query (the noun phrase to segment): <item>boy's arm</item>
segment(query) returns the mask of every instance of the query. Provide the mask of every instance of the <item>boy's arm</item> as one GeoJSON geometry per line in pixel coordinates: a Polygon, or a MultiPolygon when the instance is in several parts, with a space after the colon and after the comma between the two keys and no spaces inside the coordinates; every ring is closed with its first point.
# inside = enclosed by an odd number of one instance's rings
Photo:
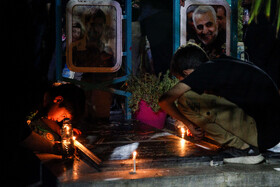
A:
{"type": "Polygon", "coordinates": [[[178,109],[175,104],[175,101],[186,92],[192,89],[187,85],[183,83],[179,82],[179,83],[169,90],[169,91],[162,95],[160,99],[159,100],[159,104],[161,108],[162,109],[168,114],[178,120],[184,123],[194,136],[199,137],[199,138],[203,137],[203,133],[201,129],[199,128],[185,117],[178,109]]]}

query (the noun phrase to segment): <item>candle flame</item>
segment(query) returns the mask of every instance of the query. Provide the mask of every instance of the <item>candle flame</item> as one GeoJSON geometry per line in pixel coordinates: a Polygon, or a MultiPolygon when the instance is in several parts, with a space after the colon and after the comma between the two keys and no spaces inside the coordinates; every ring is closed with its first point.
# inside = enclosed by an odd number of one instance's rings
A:
{"type": "Polygon", "coordinates": [[[192,136],[192,134],[190,130],[188,128],[187,130],[187,136],[192,136]]]}
{"type": "Polygon", "coordinates": [[[185,134],[185,130],[182,126],[181,128],[181,133],[184,134],[185,134]]]}
{"type": "Polygon", "coordinates": [[[185,130],[182,126],[181,129],[182,138],[184,138],[185,134],[185,130]]]}
{"type": "Polygon", "coordinates": [[[135,159],[137,154],[137,152],[135,150],[133,153],[133,159],[135,159]]]}

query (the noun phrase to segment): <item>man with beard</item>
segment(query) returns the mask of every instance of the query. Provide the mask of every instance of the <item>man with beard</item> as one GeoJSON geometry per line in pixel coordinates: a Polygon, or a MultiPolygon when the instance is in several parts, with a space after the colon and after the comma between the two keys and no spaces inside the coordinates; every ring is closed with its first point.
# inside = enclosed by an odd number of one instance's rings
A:
{"type": "Polygon", "coordinates": [[[218,28],[216,13],[213,7],[211,6],[200,6],[194,11],[193,15],[193,19],[196,32],[197,36],[202,43],[202,47],[206,52],[208,55],[210,59],[219,58],[224,52],[223,44],[225,43],[225,39],[222,39],[223,37],[219,35],[218,28]]]}

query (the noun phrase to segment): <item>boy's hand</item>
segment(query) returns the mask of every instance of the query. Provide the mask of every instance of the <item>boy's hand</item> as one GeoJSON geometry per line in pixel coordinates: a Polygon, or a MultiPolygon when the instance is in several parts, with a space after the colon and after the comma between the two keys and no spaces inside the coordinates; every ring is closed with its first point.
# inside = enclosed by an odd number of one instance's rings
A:
{"type": "Polygon", "coordinates": [[[189,129],[195,140],[200,140],[204,137],[204,133],[203,129],[194,124],[190,123],[189,123],[186,125],[188,129],[189,129]]]}
{"type": "Polygon", "coordinates": [[[191,131],[191,136],[193,136],[195,140],[200,140],[204,137],[204,133],[203,129],[194,124],[190,122],[186,122],[184,123],[178,120],[176,120],[174,124],[177,128],[181,128],[181,127],[189,129],[190,133],[191,131]]]}

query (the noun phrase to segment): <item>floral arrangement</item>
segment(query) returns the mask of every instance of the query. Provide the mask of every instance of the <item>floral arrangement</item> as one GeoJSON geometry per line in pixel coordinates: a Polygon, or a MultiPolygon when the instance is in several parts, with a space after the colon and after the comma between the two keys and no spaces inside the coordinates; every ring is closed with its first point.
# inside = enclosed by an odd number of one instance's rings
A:
{"type": "Polygon", "coordinates": [[[126,91],[131,92],[132,95],[129,99],[129,106],[131,109],[134,114],[139,108],[139,102],[142,100],[146,102],[152,109],[154,112],[158,112],[160,110],[160,106],[158,105],[159,99],[163,93],[164,93],[171,89],[178,81],[175,77],[171,77],[169,71],[167,71],[167,73],[162,76],[162,74],[159,74],[159,76],[157,76],[153,74],[146,73],[139,76],[131,76],[126,82],[126,91]]]}

